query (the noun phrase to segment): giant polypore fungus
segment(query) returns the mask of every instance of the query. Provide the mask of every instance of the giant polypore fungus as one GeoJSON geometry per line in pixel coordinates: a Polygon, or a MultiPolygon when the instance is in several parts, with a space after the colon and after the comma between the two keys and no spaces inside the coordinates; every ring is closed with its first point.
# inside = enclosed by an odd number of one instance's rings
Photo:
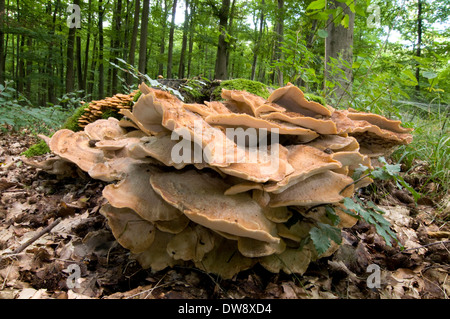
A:
{"type": "MultiPolygon", "coordinates": [[[[350,110],[339,110],[305,99],[303,92],[291,84],[274,91],[267,100],[246,92],[222,89],[223,102],[213,101],[202,104],[186,104],[168,93],[140,85],[142,94],[132,108],[120,106],[120,113],[125,116],[121,121],[114,118],[91,120],[88,116],[83,117],[84,130],[76,133],[66,129],[58,131],[48,142],[51,150],[57,157],[51,164],[41,166],[55,173],[55,162],[73,163],[92,177],[111,183],[104,188],[103,195],[107,202],[101,210],[118,242],[130,251],[143,267],[157,271],[168,267],[190,263],[201,269],[228,278],[259,263],[271,272],[304,273],[312,260],[331,255],[338,247],[334,242],[324,254],[319,255],[310,241],[305,244],[305,239],[316,222],[331,224],[325,209],[326,205],[333,207],[340,219],[339,227],[351,227],[356,222],[355,218],[344,212],[341,200],[353,196],[356,189],[372,182],[368,178],[356,184],[350,176],[361,164],[371,168],[371,158],[389,153],[395,146],[411,142],[410,129],[401,127],[401,123],[378,115],[350,110]]],[[[114,97],[122,103],[122,95],[114,97]]]]}

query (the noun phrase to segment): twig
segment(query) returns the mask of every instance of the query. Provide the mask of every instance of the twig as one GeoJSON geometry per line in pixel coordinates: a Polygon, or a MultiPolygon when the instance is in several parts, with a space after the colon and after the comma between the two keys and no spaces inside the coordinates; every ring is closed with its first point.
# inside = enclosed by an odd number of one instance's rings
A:
{"type": "Polygon", "coordinates": [[[406,249],[399,252],[400,253],[402,253],[406,251],[414,250],[424,248],[431,246],[437,245],[440,244],[446,244],[450,243],[450,240],[446,240],[448,241],[441,241],[427,244],[417,247],[406,249]]]}
{"type": "Polygon", "coordinates": [[[0,257],[0,260],[11,255],[15,255],[20,253],[21,252],[30,245],[45,234],[50,231],[61,221],[61,217],[58,217],[54,222],[47,226],[23,244],[17,248],[11,253],[3,257],[0,257]]]}
{"type": "Polygon", "coordinates": [[[344,190],[345,190],[352,185],[353,185],[366,178],[366,177],[370,177],[371,174],[367,174],[355,180],[351,183],[345,186],[339,193],[340,196],[344,190]]]}

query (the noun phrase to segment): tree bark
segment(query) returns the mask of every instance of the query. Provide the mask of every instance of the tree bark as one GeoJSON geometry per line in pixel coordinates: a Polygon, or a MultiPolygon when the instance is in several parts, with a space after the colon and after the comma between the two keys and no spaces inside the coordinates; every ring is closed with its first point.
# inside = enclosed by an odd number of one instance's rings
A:
{"type": "Polygon", "coordinates": [[[85,53],[83,71],[83,79],[82,79],[84,91],[85,90],[87,89],[87,80],[88,66],[89,58],[90,38],[91,28],[92,14],[91,9],[92,11],[92,0],[88,0],[88,12],[87,31],[86,44],[85,49],[85,53]]]}
{"type": "Polygon", "coordinates": [[[104,90],[104,73],[103,54],[104,44],[103,25],[104,9],[102,6],[102,0],[99,0],[98,8],[99,8],[98,16],[99,44],[98,59],[99,57],[99,71],[98,92],[98,97],[101,99],[105,97],[104,90]]]}
{"type": "Polygon", "coordinates": [[[158,67],[158,75],[164,76],[164,62],[163,64],[165,49],[165,43],[166,37],[165,39],[166,34],[167,20],[169,6],[168,5],[168,0],[164,0],[164,8],[163,15],[161,20],[161,24],[162,32],[161,41],[159,45],[159,55],[158,62],[159,60],[158,67]]]}
{"type": "MultiPolygon", "coordinates": [[[[135,0],[134,16],[133,27],[130,46],[129,48],[128,61],[129,64],[134,67],[135,61],[135,55],[137,39],[138,34],[139,22],[140,4],[140,0],[135,0]]],[[[131,74],[127,74],[126,79],[128,85],[130,86],[134,83],[133,77],[131,74]]]]}
{"type": "MultiPolygon", "coordinates": [[[[74,27],[70,27],[68,35],[66,61],[66,93],[74,91],[75,85],[74,57],[75,53],[75,46],[76,28],[74,27]]],[[[80,5],[80,0],[74,0],[74,4],[80,5]]]]}
{"type": "Polygon", "coordinates": [[[0,0],[0,84],[2,84],[2,86],[5,79],[4,75],[5,71],[5,67],[6,63],[5,64],[6,59],[6,55],[4,45],[4,27],[5,7],[5,0],[0,0]]]}
{"type": "Polygon", "coordinates": [[[184,78],[185,74],[186,64],[185,65],[186,56],[187,40],[188,36],[189,18],[189,0],[185,0],[185,18],[183,27],[182,46],[181,50],[179,68],[178,73],[178,77],[180,78],[184,78]]]}
{"type": "Polygon", "coordinates": [[[29,55],[33,51],[32,44],[32,38],[28,36],[27,41],[27,47],[28,57],[26,60],[26,83],[25,92],[28,99],[31,99],[31,93],[32,95],[31,88],[31,78],[33,62],[29,55]]]}
{"type": "Polygon", "coordinates": [[[190,12],[189,33],[188,57],[187,72],[187,77],[190,78],[192,73],[191,71],[192,61],[192,57],[194,38],[194,18],[196,9],[195,2],[196,1],[192,0],[190,1],[191,7],[190,12]]]}
{"type": "MultiPolygon", "coordinates": [[[[113,16],[113,29],[114,31],[111,40],[111,47],[112,55],[109,61],[117,65],[118,63],[117,57],[119,56],[120,46],[121,19],[122,4],[122,0],[117,0],[113,16]]],[[[112,70],[111,75],[111,79],[110,84],[111,84],[109,96],[113,96],[117,92],[118,76],[118,69],[110,64],[109,66],[112,70]]]]}
{"type": "Polygon", "coordinates": [[[230,8],[230,0],[222,0],[222,7],[218,10],[217,15],[219,19],[219,27],[220,33],[218,42],[214,78],[223,80],[228,78],[227,69],[227,60],[228,44],[226,41],[227,27],[228,23],[228,19],[230,8]]]}
{"type": "MultiPolygon", "coordinates": [[[[418,0],[417,22],[417,42],[416,55],[417,57],[421,57],[422,33],[423,32],[422,27],[423,20],[422,13],[422,0],[418,0]]],[[[419,82],[420,78],[420,70],[419,63],[417,63],[416,72],[415,76],[417,80],[416,91],[420,91],[420,86],[419,82]]]]}
{"type": "Polygon", "coordinates": [[[254,54],[253,58],[251,76],[251,80],[255,80],[256,70],[257,60],[260,47],[262,38],[265,13],[264,15],[265,0],[261,1],[259,31],[254,48],[254,54]]]}
{"type": "Polygon", "coordinates": [[[171,25],[169,35],[168,59],[167,70],[167,78],[172,78],[173,58],[173,42],[174,38],[175,20],[176,10],[177,4],[177,0],[173,0],[172,12],[171,25]]]}
{"type": "Polygon", "coordinates": [[[346,28],[339,23],[342,17],[338,18],[338,22],[336,26],[335,21],[332,21],[332,16],[329,20],[327,29],[328,35],[326,39],[325,79],[332,81],[337,85],[333,88],[326,87],[327,94],[334,98],[338,103],[348,101],[351,97],[353,76],[352,76],[353,50],[352,52],[355,15],[345,3],[339,2],[336,0],[330,0],[329,4],[329,8],[334,9],[340,6],[343,10],[343,14],[349,16],[349,21],[348,28],[346,28]],[[336,59],[339,65],[332,65],[331,58],[336,59]],[[344,63],[338,61],[341,58],[344,63]],[[345,66],[346,63],[350,67],[345,66]],[[337,72],[340,68],[341,72],[337,72]]]}
{"type": "MultiPolygon", "coordinates": [[[[284,38],[284,0],[277,0],[277,21],[275,27],[276,38],[274,52],[274,58],[273,62],[279,62],[282,58],[281,46],[284,38]]],[[[276,83],[280,86],[284,86],[283,72],[278,65],[273,73],[272,79],[272,83],[276,83]]]]}
{"type": "Polygon", "coordinates": [[[149,11],[149,0],[144,0],[143,3],[143,7],[141,23],[140,41],[139,56],[138,68],[139,72],[143,73],[144,75],[146,67],[147,44],[148,25],[149,11]]]}

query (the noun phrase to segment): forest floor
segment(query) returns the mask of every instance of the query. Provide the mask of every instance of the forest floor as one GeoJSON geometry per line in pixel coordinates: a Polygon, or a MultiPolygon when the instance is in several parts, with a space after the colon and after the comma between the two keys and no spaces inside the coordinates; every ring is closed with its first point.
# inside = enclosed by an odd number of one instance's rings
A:
{"type": "MultiPolygon", "coordinates": [[[[61,179],[25,164],[20,154],[37,140],[29,134],[0,134],[0,299],[81,298],[119,298],[160,299],[185,298],[189,299],[246,298],[261,298],[388,299],[394,298],[443,299],[450,296],[450,196],[423,197],[416,206],[406,192],[398,190],[389,182],[377,185],[377,194],[359,194],[374,197],[376,202],[386,212],[385,216],[390,222],[405,250],[396,245],[389,248],[371,225],[359,221],[353,228],[343,230],[343,243],[335,254],[312,263],[304,275],[273,274],[258,266],[243,272],[229,280],[223,280],[192,267],[178,267],[153,273],[140,267],[115,240],[99,210],[104,200],[101,194],[105,183],[93,180],[83,175],[73,178],[61,179]],[[46,227],[57,221],[55,227],[39,236],[46,227]],[[20,246],[37,237],[28,247],[20,246]],[[74,280],[78,269],[80,280],[74,280]],[[371,263],[380,267],[370,268],[371,263]]],[[[426,166],[418,163],[417,167],[405,179],[418,189],[426,176],[426,166]]]]}

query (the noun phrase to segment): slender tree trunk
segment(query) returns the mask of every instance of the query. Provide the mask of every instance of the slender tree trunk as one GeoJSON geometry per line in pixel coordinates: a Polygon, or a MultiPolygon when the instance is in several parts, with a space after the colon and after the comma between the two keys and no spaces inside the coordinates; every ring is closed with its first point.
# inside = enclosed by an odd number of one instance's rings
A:
{"type": "MultiPolygon", "coordinates": [[[[18,60],[17,64],[18,68],[17,74],[18,78],[17,80],[18,84],[18,90],[17,88],[18,93],[23,93],[24,84],[25,70],[25,63],[23,58],[24,52],[25,42],[25,38],[23,35],[19,37],[20,39],[20,48],[18,45],[18,51],[17,49],[18,55],[18,60]]],[[[19,45],[19,40],[17,44],[19,45]]]]}
{"type": "Polygon", "coordinates": [[[332,65],[330,61],[333,58],[339,61],[340,57],[347,64],[351,66],[353,61],[353,50],[352,52],[353,43],[354,23],[355,15],[345,3],[339,2],[336,0],[330,0],[329,5],[331,10],[340,6],[343,10],[343,12],[349,16],[349,21],[348,28],[346,28],[339,23],[335,26],[335,21],[331,21],[332,18],[329,18],[327,32],[328,30],[328,36],[326,39],[326,56],[325,79],[332,81],[337,84],[332,90],[327,88],[327,95],[330,95],[338,101],[345,102],[351,98],[352,84],[352,68],[346,67],[342,62],[337,65],[332,65]],[[344,72],[345,78],[340,73],[332,72],[333,68],[339,68],[344,72]]]}
{"type": "Polygon", "coordinates": [[[98,92],[98,96],[100,99],[105,97],[104,90],[104,71],[103,56],[104,42],[103,27],[104,9],[102,5],[102,0],[99,0],[98,8],[99,6],[98,15],[98,23],[99,45],[98,49],[99,69],[98,92]]]}
{"type": "Polygon", "coordinates": [[[96,62],[98,57],[98,53],[97,42],[96,36],[94,36],[93,43],[93,47],[92,51],[93,57],[92,55],[90,70],[89,75],[87,79],[87,93],[91,95],[92,96],[94,92],[95,74],[96,74],[95,69],[96,71],[96,62]]]}
{"type": "Polygon", "coordinates": [[[219,21],[219,27],[220,33],[218,42],[216,59],[214,79],[227,79],[228,76],[227,71],[227,60],[228,44],[226,40],[227,27],[228,23],[228,18],[230,10],[230,0],[222,0],[222,5],[218,13],[219,21]]]}
{"type": "Polygon", "coordinates": [[[87,32],[86,40],[85,53],[84,62],[83,73],[83,77],[82,81],[83,83],[83,87],[86,91],[87,87],[87,80],[88,66],[89,58],[90,38],[91,28],[92,14],[91,9],[92,11],[92,0],[89,0],[88,5],[88,11],[87,32]]]}
{"type": "MultiPolygon", "coordinates": [[[[69,28],[69,29],[67,45],[66,62],[66,93],[74,91],[75,84],[74,67],[74,60],[75,44],[76,28],[74,27],[69,28]]],[[[75,0],[73,4],[79,5],[80,1],[79,0],[75,0]]]]}
{"type": "MultiPolygon", "coordinates": [[[[28,99],[31,99],[31,93],[32,95],[31,88],[31,83],[32,69],[33,63],[31,57],[30,57],[26,59],[26,85],[25,89],[26,95],[28,99]]],[[[32,45],[32,38],[28,36],[27,41],[27,48],[28,56],[30,55],[33,50],[32,45]]]]}
{"type": "Polygon", "coordinates": [[[78,90],[85,90],[83,78],[83,67],[82,63],[81,44],[81,37],[78,33],[76,39],[76,52],[77,74],[78,86],[78,90]]]}
{"type": "MultiPolygon", "coordinates": [[[[135,55],[137,39],[138,34],[139,22],[140,4],[140,0],[135,0],[135,4],[133,22],[133,28],[131,38],[130,49],[129,47],[128,63],[134,67],[135,61],[135,55]]],[[[127,74],[127,83],[128,85],[132,85],[134,81],[132,76],[131,74],[127,74]]]]}
{"type": "Polygon", "coordinates": [[[175,22],[176,9],[177,5],[177,0],[173,0],[171,24],[169,35],[168,59],[167,70],[167,78],[172,78],[173,58],[173,42],[174,38],[175,22]]]}
{"type": "Polygon", "coordinates": [[[185,74],[186,64],[185,66],[187,42],[188,38],[189,17],[189,0],[185,0],[185,18],[183,28],[182,45],[180,59],[178,75],[179,78],[184,78],[185,74]]]}
{"type": "Polygon", "coordinates": [[[140,41],[139,58],[138,68],[139,72],[143,73],[144,75],[146,67],[147,45],[148,24],[149,12],[149,0],[143,0],[143,7],[141,23],[140,41]]]}
{"type": "MultiPolygon", "coordinates": [[[[120,46],[120,41],[121,23],[122,1],[123,0],[117,0],[117,4],[115,18],[115,34],[113,38],[114,40],[114,44],[113,49],[115,50],[113,59],[113,63],[118,64],[117,56],[119,56],[120,46]]],[[[118,79],[118,70],[116,67],[112,67],[112,71],[111,92],[111,96],[117,93],[118,79]]]]}
{"type": "MultiPolygon", "coordinates": [[[[282,53],[281,48],[282,42],[284,38],[284,0],[277,0],[277,21],[275,27],[276,38],[274,50],[274,57],[273,62],[279,62],[282,58],[282,53]]],[[[272,84],[276,82],[280,86],[284,86],[283,73],[281,69],[278,65],[273,74],[272,84]]]]}
{"type": "MultiPolygon", "coordinates": [[[[423,21],[422,12],[422,0],[418,0],[417,22],[417,42],[416,55],[417,57],[421,57],[422,36],[422,31],[423,33],[422,26],[423,21]]],[[[420,86],[419,82],[420,78],[420,70],[419,63],[417,63],[416,72],[417,85],[415,86],[416,91],[420,91],[420,86]]]]}
{"type": "Polygon", "coordinates": [[[6,62],[5,64],[6,59],[6,55],[4,45],[4,27],[5,7],[5,0],[0,0],[0,84],[4,84],[3,83],[5,79],[4,72],[5,74],[5,68],[6,62]]]}
{"type": "Polygon", "coordinates": [[[164,76],[164,64],[163,62],[165,50],[165,40],[167,23],[168,9],[169,11],[168,1],[164,0],[164,9],[162,19],[162,25],[161,23],[162,32],[161,41],[159,45],[160,49],[159,54],[158,75],[164,76]]]}
{"type": "MultiPolygon", "coordinates": [[[[54,81],[55,75],[55,67],[53,63],[54,57],[55,56],[54,52],[54,48],[56,45],[55,33],[56,29],[56,21],[57,9],[60,3],[60,0],[56,0],[55,7],[53,11],[52,22],[52,29],[50,35],[52,39],[48,46],[48,54],[47,58],[46,67],[48,78],[47,82],[48,92],[48,96],[47,98],[49,102],[54,104],[56,103],[55,80],[54,81]]],[[[51,3],[50,6],[51,8],[51,3]]]]}
{"type": "Polygon", "coordinates": [[[253,58],[251,76],[251,80],[255,79],[256,72],[256,68],[258,55],[260,49],[263,31],[264,21],[265,13],[264,15],[265,0],[261,1],[260,17],[259,34],[258,32],[257,42],[254,47],[254,54],[253,58]]]}
{"type": "MultiPolygon", "coordinates": [[[[227,33],[232,33],[233,21],[234,14],[235,8],[235,0],[232,1],[229,17],[229,20],[227,28],[227,33]]],[[[228,66],[230,65],[229,60],[230,56],[230,52],[232,48],[231,44],[228,41],[227,46],[227,53],[226,61],[227,69],[228,71],[228,66]]],[[[233,75],[230,76],[233,77],[233,75]]]]}
{"type": "Polygon", "coordinates": [[[192,56],[194,40],[194,20],[195,12],[196,8],[194,0],[191,0],[190,4],[191,4],[190,12],[189,33],[188,55],[187,73],[187,77],[190,78],[192,74],[191,71],[192,60],[192,56]]]}

